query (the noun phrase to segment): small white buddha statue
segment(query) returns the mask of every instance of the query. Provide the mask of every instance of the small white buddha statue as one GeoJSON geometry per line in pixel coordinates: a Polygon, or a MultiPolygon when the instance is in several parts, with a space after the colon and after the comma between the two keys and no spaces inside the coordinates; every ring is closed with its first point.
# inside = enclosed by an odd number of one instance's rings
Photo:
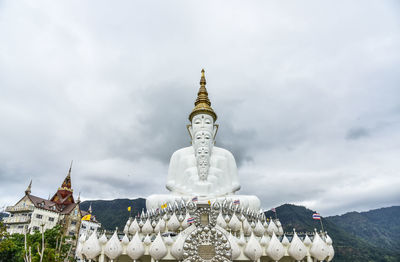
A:
{"type": "Polygon", "coordinates": [[[191,139],[191,146],[180,149],[173,153],[170,162],[166,187],[171,192],[171,196],[159,195],[152,195],[147,200],[147,208],[156,208],[164,201],[170,201],[174,199],[188,199],[195,196],[206,199],[240,199],[244,205],[255,208],[259,208],[260,203],[257,197],[253,196],[246,196],[234,195],[240,188],[238,178],[236,162],[232,154],[228,150],[221,148],[215,146],[215,138],[217,133],[218,127],[215,123],[217,116],[212,108],[205,85],[207,85],[203,69],[200,83],[200,87],[194,108],[189,116],[191,124],[187,126],[191,139]]]}

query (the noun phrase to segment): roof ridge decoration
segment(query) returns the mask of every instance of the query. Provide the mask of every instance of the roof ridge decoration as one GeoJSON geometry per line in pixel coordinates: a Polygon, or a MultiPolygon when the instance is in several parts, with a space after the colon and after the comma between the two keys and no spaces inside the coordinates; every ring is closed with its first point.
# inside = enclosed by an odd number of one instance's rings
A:
{"type": "Polygon", "coordinates": [[[192,121],[192,119],[195,115],[203,113],[206,114],[213,116],[214,122],[217,120],[217,116],[212,107],[211,108],[211,103],[208,97],[208,93],[206,87],[205,71],[203,68],[201,71],[200,87],[199,89],[197,98],[194,104],[195,106],[189,116],[189,121],[192,121]]]}

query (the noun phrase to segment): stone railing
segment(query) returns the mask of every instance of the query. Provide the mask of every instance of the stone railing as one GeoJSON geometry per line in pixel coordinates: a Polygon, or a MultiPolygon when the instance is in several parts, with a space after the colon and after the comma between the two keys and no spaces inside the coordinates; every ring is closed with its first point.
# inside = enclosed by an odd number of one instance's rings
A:
{"type": "Polygon", "coordinates": [[[15,217],[7,217],[3,219],[3,222],[7,224],[18,223],[29,223],[31,218],[28,216],[17,216],[15,217]]]}
{"type": "Polygon", "coordinates": [[[12,213],[17,212],[30,212],[34,210],[34,206],[26,205],[28,206],[10,206],[6,207],[6,210],[4,211],[12,213]]]}

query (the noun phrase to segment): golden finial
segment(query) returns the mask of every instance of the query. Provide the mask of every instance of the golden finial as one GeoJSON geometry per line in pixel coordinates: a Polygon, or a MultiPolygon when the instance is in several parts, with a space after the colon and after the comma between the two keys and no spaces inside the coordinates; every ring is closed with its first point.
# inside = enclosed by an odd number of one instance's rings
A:
{"type": "Polygon", "coordinates": [[[192,118],[197,114],[208,114],[212,116],[215,122],[217,118],[217,116],[211,106],[211,103],[208,97],[208,93],[206,87],[205,71],[203,68],[201,71],[200,87],[197,98],[195,102],[195,106],[190,115],[189,116],[189,120],[192,121],[192,118]]]}

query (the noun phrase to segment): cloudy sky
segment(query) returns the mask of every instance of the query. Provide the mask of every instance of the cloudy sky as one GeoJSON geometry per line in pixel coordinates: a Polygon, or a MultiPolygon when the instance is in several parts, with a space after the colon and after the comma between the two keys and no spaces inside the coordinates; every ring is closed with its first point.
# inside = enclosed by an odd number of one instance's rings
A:
{"type": "Polygon", "coordinates": [[[72,179],[75,196],[80,192],[82,199],[104,199],[144,197],[154,193],[166,193],[165,185],[169,159],[174,151],[190,144],[186,126],[198,88],[201,68],[205,68],[209,94],[220,125],[216,144],[231,151],[236,156],[242,188],[239,193],[258,195],[264,208],[290,203],[301,204],[327,215],[340,214],[354,210],[360,211],[400,204],[400,5],[398,1],[287,1],[112,1],[9,1],[0,1],[0,207],[13,204],[22,197],[29,182],[33,178],[32,194],[46,198],[55,192],[67,173],[70,161],[74,160],[72,179]]]}

